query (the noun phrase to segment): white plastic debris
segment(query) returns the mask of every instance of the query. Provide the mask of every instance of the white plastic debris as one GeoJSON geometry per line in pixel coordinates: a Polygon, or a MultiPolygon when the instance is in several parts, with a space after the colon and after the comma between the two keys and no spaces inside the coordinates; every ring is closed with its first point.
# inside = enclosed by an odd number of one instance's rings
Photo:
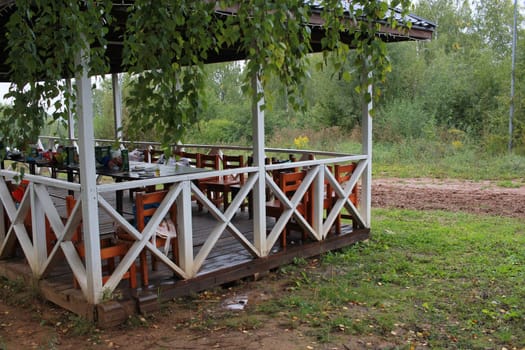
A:
{"type": "Polygon", "coordinates": [[[246,296],[235,296],[237,297],[230,298],[224,301],[223,303],[223,307],[229,310],[243,310],[247,304],[248,302],[248,297],[246,296]]]}

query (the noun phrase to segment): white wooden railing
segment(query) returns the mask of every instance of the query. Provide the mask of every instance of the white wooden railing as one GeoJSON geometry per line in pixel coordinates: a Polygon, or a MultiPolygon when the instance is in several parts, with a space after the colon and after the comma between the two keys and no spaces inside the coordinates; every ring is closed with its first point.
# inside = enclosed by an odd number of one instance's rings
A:
{"type": "MultiPolygon", "coordinates": [[[[257,167],[251,167],[146,179],[125,182],[97,185],[99,211],[103,210],[125,231],[136,240],[103,287],[111,292],[116,288],[124,275],[143,250],[147,249],[183,280],[199,275],[205,261],[225,230],[238,240],[247,252],[256,259],[270,255],[288,221],[293,217],[307,230],[310,237],[318,241],[325,240],[339,213],[344,207],[352,214],[360,227],[368,227],[366,207],[356,208],[349,198],[352,189],[358,182],[369,163],[366,155],[344,155],[326,152],[274,149],[267,149],[267,152],[304,153],[322,154],[324,158],[320,159],[268,165],[264,166],[264,172],[260,173],[257,167]],[[172,184],[167,195],[141,233],[101,195],[143,186],[166,184],[172,184]],[[251,191],[259,181],[264,181],[265,185],[284,203],[286,209],[267,235],[265,221],[264,211],[254,210],[253,237],[249,238],[236,226],[232,219],[251,191]],[[196,179],[230,175],[241,173],[248,174],[246,182],[224,212],[215,206],[195,184],[196,179]],[[177,206],[177,220],[179,248],[177,264],[153,244],[151,238],[155,233],[155,229],[175,202],[177,206]],[[200,201],[216,221],[199,251],[194,254],[192,219],[192,197],[200,201]],[[298,167],[308,169],[306,177],[293,198],[287,199],[268,172],[298,167]],[[344,186],[337,182],[327,165],[357,161],[357,167],[349,181],[344,186]],[[302,197],[310,187],[314,189],[313,220],[309,223],[297,209],[302,197]],[[324,185],[327,181],[338,197],[333,209],[325,218],[323,209],[324,185]]],[[[0,199],[10,223],[6,228],[3,215],[0,224],[0,258],[8,258],[14,242],[18,241],[35,278],[43,278],[50,272],[57,257],[58,249],[62,251],[83,292],[87,293],[87,277],[86,269],[71,239],[75,229],[82,220],[82,202],[78,201],[71,214],[64,223],[53,203],[48,188],[53,187],[75,191],[82,190],[79,184],[39,176],[25,175],[30,184],[22,200],[17,206],[14,202],[4,180],[12,178],[18,174],[4,169],[0,181],[0,199]],[[57,242],[49,253],[46,248],[45,217],[48,221],[57,242]],[[32,233],[25,229],[24,220],[31,211],[32,233]]],[[[264,196],[260,196],[259,207],[264,207],[264,196]]],[[[249,151],[248,147],[235,149],[249,151]]],[[[207,146],[195,145],[202,148],[207,146]]]]}

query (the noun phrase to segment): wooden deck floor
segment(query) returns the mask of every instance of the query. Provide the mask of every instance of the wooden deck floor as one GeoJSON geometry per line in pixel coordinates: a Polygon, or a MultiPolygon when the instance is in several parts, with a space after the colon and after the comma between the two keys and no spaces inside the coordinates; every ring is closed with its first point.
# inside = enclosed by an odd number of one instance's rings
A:
{"type": "MultiPolygon", "coordinates": [[[[120,323],[134,313],[145,313],[155,310],[162,301],[178,296],[186,295],[271,270],[291,262],[296,258],[306,258],[316,256],[325,252],[342,248],[369,237],[369,229],[352,230],[351,224],[343,227],[342,235],[333,235],[321,242],[313,241],[302,242],[300,233],[291,236],[286,250],[275,249],[268,258],[254,259],[235,238],[225,231],[207,259],[197,277],[187,280],[177,279],[167,267],[159,263],[157,271],[150,271],[150,285],[130,290],[128,281],[122,281],[114,295],[117,299],[94,306],[87,303],[80,290],[73,287],[72,273],[67,264],[62,264],[43,280],[38,281],[38,285],[44,297],[58,305],[91,320],[97,321],[100,326],[109,326],[120,323]]],[[[194,255],[198,252],[216,221],[212,216],[205,211],[198,212],[196,205],[193,211],[194,255]]],[[[0,274],[12,279],[23,278],[32,284],[31,273],[24,258],[0,261],[0,274]]],[[[238,228],[251,240],[253,234],[252,229],[253,225],[246,212],[239,211],[233,220],[238,228]]],[[[113,221],[102,211],[100,217],[100,233],[109,233],[113,231],[113,221]]],[[[66,195],[53,192],[60,213],[66,213],[62,198],[66,195]]],[[[132,213],[132,202],[126,194],[124,201],[124,212],[132,213]]],[[[267,226],[271,228],[275,220],[268,218],[267,226]]],[[[109,202],[115,198],[107,198],[109,202]]]]}

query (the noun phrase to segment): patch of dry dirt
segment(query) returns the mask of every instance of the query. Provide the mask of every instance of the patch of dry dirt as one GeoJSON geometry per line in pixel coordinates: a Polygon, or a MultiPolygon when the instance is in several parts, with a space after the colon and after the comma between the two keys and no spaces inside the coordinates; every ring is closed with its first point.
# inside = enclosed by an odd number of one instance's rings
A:
{"type": "Polygon", "coordinates": [[[479,214],[497,215],[511,217],[523,217],[525,213],[525,184],[521,180],[513,183],[523,185],[517,188],[510,188],[498,186],[496,182],[486,181],[475,182],[471,181],[428,179],[404,179],[388,178],[373,180],[372,191],[372,207],[386,207],[421,210],[429,210],[462,211],[479,214]]]}
{"type": "MultiPolygon", "coordinates": [[[[71,320],[71,316],[58,308],[45,304],[37,303],[31,306],[17,307],[0,302],[0,349],[122,349],[131,350],[154,349],[359,349],[376,349],[391,348],[401,344],[390,343],[384,339],[370,338],[348,338],[336,344],[319,344],[312,338],[302,333],[300,328],[291,327],[271,319],[251,327],[244,326],[215,329],[196,328],[194,323],[205,323],[206,317],[216,317],[221,303],[236,293],[241,293],[248,298],[247,310],[268,298],[276,298],[287,289],[281,282],[269,276],[261,281],[246,284],[233,290],[225,290],[223,294],[204,300],[194,311],[180,304],[169,308],[170,312],[147,319],[141,326],[101,330],[89,336],[76,336],[71,333],[76,329],[71,320]]],[[[434,209],[516,217],[523,217],[525,209],[525,184],[519,188],[503,188],[490,181],[479,182],[427,179],[373,179],[373,207],[392,207],[421,210],[434,209]]],[[[248,318],[242,322],[249,325],[252,321],[248,318]]]]}

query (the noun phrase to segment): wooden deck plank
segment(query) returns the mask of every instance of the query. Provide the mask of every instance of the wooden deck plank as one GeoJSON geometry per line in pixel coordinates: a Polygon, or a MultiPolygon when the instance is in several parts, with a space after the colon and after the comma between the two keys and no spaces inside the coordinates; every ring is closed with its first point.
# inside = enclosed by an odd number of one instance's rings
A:
{"type": "Polygon", "coordinates": [[[307,258],[317,256],[326,252],[339,249],[368,238],[369,234],[369,229],[364,229],[355,232],[338,236],[333,236],[325,241],[319,242],[313,242],[303,245],[299,245],[261,259],[254,259],[248,262],[240,264],[214,272],[200,275],[190,280],[184,281],[180,281],[172,285],[160,287],[159,300],[168,300],[177,297],[200,291],[234,281],[260,273],[269,271],[283,265],[291,263],[296,258],[307,258]]]}

